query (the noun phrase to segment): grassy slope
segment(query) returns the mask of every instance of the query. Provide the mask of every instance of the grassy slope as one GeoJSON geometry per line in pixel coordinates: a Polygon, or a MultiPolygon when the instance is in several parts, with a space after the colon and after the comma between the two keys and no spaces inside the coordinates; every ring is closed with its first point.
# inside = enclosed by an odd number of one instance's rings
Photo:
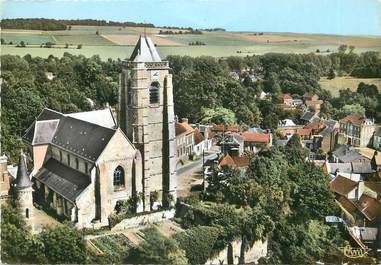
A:
{"type": "Polygon", "coordinates": [[[363,82],[367,84],[375,84],[381,92],[381,78],[357,78],[346,76],[344,77],[337,77],[331,80],[325,79],[327,78],[321,78],[320,82],[319,83],[323,89],[330,91],[333,96],[338,96],[339,92],[339,90],[347,89],[348,88],[352,90],[352,91],[356,91],[359,83],[363,82]]]}

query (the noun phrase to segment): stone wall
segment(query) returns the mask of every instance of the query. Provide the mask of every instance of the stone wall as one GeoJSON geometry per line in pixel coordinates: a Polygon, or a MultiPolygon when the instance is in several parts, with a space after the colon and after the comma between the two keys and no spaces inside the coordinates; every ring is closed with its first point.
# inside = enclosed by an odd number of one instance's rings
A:
{"type": "Polygon", "coordinates": [[[164,220],[173,218],[175,214],[175,210],[171,208],[171,210],[150,213],[143,215],[141,215],[122,220],[122,221],[113,227],[112,230],[113,232],[127,229],[134,228],[146,225],[151,223],[155,223],[160,222],[164,220]]]}
{"type": "MultiPolygon", "coordinates": [[[[219,265],[224,264],[228,264],[228,260],[229,256],[233,258],[233,264],[238,264],[240,255],[241,248],[241,244],[242,244],[241,240],[236,240],[231,243],[230,250],[228,246],[223,250],[218,253],[215,257],[209,259],[205,264],[208,265],[217,264],[219,265]]],[[[268,240],[263,241],[258,239],[245,253],[245,263],[257,263],[261,257],[266,257],[267,254],[268,240]]]]}

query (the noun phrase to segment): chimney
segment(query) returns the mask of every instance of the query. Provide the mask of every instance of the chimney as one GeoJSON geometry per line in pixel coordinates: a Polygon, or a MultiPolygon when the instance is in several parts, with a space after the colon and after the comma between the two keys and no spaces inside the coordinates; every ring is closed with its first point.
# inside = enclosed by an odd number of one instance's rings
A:
{"type": "Polygon", "coordinates": [[[364,181],[359,181],[358,184],[358,195],[357,200],[360,199],[360,198],[362,195],[364,191],[364,181]]]}
{"type": "Polygon", "coordinates": [[[187,125],[188,121],[188,118],[182,118],[182,123],[186,123],[187,125]]]}

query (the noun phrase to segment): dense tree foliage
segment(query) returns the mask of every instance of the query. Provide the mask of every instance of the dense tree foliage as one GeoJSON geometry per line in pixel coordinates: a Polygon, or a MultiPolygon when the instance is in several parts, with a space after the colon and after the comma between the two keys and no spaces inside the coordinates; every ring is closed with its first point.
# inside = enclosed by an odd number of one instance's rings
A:
{"type": "Polygon", "coordinates": [[[64,263],[77,264],[91,262],[96,262],[87,251],[85,247],[84,242],[79,232],[73,228],[66,225],[60,225],[43,230],[39,235],[32,234],[30,229],[23,220],[18,209],[18,205],[12,201],[10,205],[2,205],[1,226],[1,251],[2,261],[10,263],[28,263],[32,264],[45,263],[64,263]]]}
{"type": "Polygon", "coordinates": [[[157,264],[180,265],[188,263],[187,259],[185,255],[185,251],[179,248],[177,241],[173,239],[164,237],[155,227],[150,227],[143,230],[144,236],[144,241],[135,248],[131,249],[128,257],[125,263],[148,264],[157,264]]]}
{"type": "MultiPolygon", "coordinates": [[[[253,158],[247,172],[243,175],[235,169],[225,169],[222,174],[215,171],[208,179],[208,187],[203,198],[218,203],[219,207],[229,209],[228,204],[246,208],[244,212],[234,215],[239,219],[238,223],[242,224],[239,229],[233,229],[229,230],[233,236],[242,235],[242,242],[251,242],[272,231],[272,238],[270,245],[270,256],[269,263],[285,263],[290,264],[312,262],[320,260],[332,261],[340,259],[339,246],[344,243],[340,232],[337,228],[327,226],[324,222],[324,216],[339,214],[339,210],[334,202],[334,198],[329,189],[327,176],[313,164],[305,160],[307,154],[301,145],[299,136],[294,136],[286,147],[278,149],[274,148],[263,152],[253,158]],[[261,227],[268,228],[261,231],[261,227]]],[[[184,219],[186,225],[195,224],[209,225],[214,222],[227,227],[235,227],[228,224],[236,223],[229,221],[234,214],[226,212],[221,218],[216,214],[209,214],[206,218],[201,215],[195,209],[190,214],[192,222],[187,215],[184,219]]],[[[210,212],[209,207],[203,212],[210,212]]]]}
{"type": "Polygon", "coordinates": [[[16,161],[18,151],[22,144],[20,138],[44,107],[50,108],[65,113],[90,110],[92,100],[95,104],[94,108],[104,106],[108,103],[113,106],[117,103],[118,77],[120,70],[120,61],[102,61],[96,56],[89,58],[82,56],[75,56],[65,53],[62,58],[50,57],[46,59],[38,57],[33,58],[28,55],[22,58],[18,56],[5,55],[1,56],[2,71],[1,75],[3,79],[2,88],[2,109],[1,124],[2,136],[1,140],[3,149],[12,161],[16,161]],[[54,76],[52,80],[48,78],[48,72],[54,76]]]}
{"type": "Polygon", "coordinates": [[[72,29],[67,27],[70,25],[74,25],[97,26],[111,26],[134,27],[147,27],[151,28],[156,26],[150,23],[121,22],[109,21],[104,20],[84,19],[67,20],[59,19],[32,18],[31,18],[18,18],[14,19],[3,19],[1,22],[1,27],[5,29],[14,29],[37,30],[44,30],[48,31],[61,30],[72,29]]]}

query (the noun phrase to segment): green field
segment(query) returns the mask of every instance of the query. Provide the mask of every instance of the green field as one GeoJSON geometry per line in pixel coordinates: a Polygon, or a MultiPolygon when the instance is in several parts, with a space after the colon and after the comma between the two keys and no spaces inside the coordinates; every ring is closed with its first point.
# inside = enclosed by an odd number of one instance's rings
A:
{"type": "Polygon", "coordinates": [[[360,82],[362,82],[366,84],[373,84],[377,86],[380,92],[381,90],[381,78],[359,78],[348,76],[344,76],[342,77],[334,77],[336,78],[330,80],[326,78],[321,78],[319,82],[320,86],[324,89],[331,92],[332,96],[333,96],[337,97],[339,94],[339,90],[343,90],[348,88],[353,91],[356,91],[358,86],[360,82]]]}
{"type": "Polygon", "coordinates": [[[381,37],[335,36],[329,35],[282,33],[268,33],[260,34],[249,32],[204,32],[200,35],[177,34],[173,35],[158,35],[160,28],[123,27],[107,26],[72,26],[71,30],[57,31],[3,30],[1,36],[7,44],[12,41],[12,45],[2,45],[0,54],[11,54],[23,56],[27,54],[34,56],[47,57],[51,54],[60,57],[65,51],[74,54],[81,54],[87,56],[98,55],[103,59],[111,58],[115,59],[119,58],[123,59],[130,55],[136,40],[138,36],[145,33],[153,37],[157,41],[158,49],[163,58],[169,55],[180,55],[199,56],[206,55],[218,57],[224,57],[233,55],[242,56],[272,52],[285,53],[306,53],[315,52],[319,49],[324,55],[328,49],[332,52],[337,51],[337,47],[341,44],[355,45],[358,53],[372,50],[381,52],[381,37]],[[40,44],[50,42],[57,44],[55,48],[40,48],[40,44]],[[204,42],[206,46],[188,46],[188,42],[199,41],[204,42]],[[14,47],[23,40],[28,46],[24,48],[14,47]],[[83,49],[75,49],[78,44],[83,44],[83,49]],[[70,44],[70,49],[64,49],[65,44],[70,44]]]}

